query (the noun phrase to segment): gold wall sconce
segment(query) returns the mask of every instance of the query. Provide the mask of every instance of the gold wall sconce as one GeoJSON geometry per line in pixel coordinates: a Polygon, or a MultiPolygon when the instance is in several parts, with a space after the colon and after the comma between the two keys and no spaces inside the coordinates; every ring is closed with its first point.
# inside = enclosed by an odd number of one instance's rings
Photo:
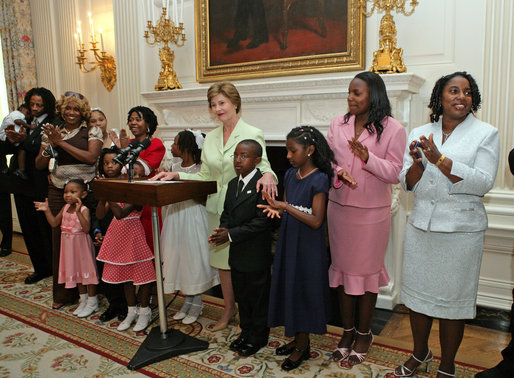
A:
{"type": "Polygon", "coordinates": [[[100,71],[100,77],[102,82],[106,89],[110,92],[114,86],[117,80],[116,69],[116,63],[114,57],[105,52],[102,29],[99,29],[101,50],[98,47],[98,41],[94,31],[93,22],[90,11],[88,14],[90,26],[90,38],[89,42],[95,61],[88,61],[86,54],[87,50],[82,38],[81,21],[78,21],[77,33],[75,35],[77,46],[77,59],[76,64],[78,64],[80,71],[86,73],[94,71],[98,67],[100,71]]]}
{"type": "Polygon", "coordinates": [[[159,19],[155,23],[155,27],[150,19],[147,22],[147,29],[144,33],[144,38],[149,45],[153,45],[161,43],[165,45],[159,49],[159,56],[161,63],[161,69],[157,83],[154,89],[158,91],[166,90],[181,89],[182,87],[178,80],[178,78],[173,66],[174,60],[174,52],[167,45],[172,43],[179,47],[183,46],[186,40],[186,36],[184,32],[183,15],[183,0],[181,2],[179,12],[178,0],[172,0],[173,12],[170,11],[170,15],[166,15],[169,4],[169,0],[162,1],[162,13],[159,19]],[[153,40],[150,39],[152,35],[153,40]]]}
{"type": "Polygon", "coordinates": [[[373,72],[382,73],[399,73],[406,72],[406,67],[402,59],[403,49],[396,46],[396,34],[397,32],[395,23],[391,14],[393,10],[408,16],[414,12],[415,7],[419,4],[417,0],[410,0],[411,11],[406,11],[406,0],[364,0],[359,0],[359,7],[364,15],[368,18],[376,10],[378,12],[385,11],[385,15],[382,17],[379,30],[379,49],[374,52],[373,63],[369,70],[373,72]],[[370,12],[366,12],[366,5],[368,1],[371,1],[372,5],[370,12]]]}

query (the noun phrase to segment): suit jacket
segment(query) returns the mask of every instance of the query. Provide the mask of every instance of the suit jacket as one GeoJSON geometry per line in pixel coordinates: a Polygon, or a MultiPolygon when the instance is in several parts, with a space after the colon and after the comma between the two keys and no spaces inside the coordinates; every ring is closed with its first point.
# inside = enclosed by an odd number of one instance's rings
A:
{"type": "Polygon", "coordinates": [[[7,142],[13,155],[11,159],[11,170],[17,169],[18,165],[17,158],[17,150],[22,149],[26,151],[25,161],[25,171],[30,180],[23,180],[16,176],[10,174],[8,182],[12,192],[29,196],[43,201],[47,194],[48,188],[48,169],[40,170],[36,169],[35,164],[35,160],[40,150],[41,142],[42,125],[52,121],[47,116],[35,129],[28,133],[27,137],[19,146],[15,146],[7,142]]]}
{"type": "Polygon", "coordinates": [[[253,139],[260,143],[263,148],[263,153],[262,160],[258,167],[263,173],[270,172],[274,174],[267,157],[264,138],[262,130],[247,124],[240,118],[226,144],[223,146],[223,125],[217,128],[207,134],[204,143],[201,156],[202,164],[200,172],[192,174],[184,173],[180,172],[180,179],[189,180],[200,180],[207,181],[212,180],[217,182],[217,192],[208,196],[206,204],[206,210],[213,214],[221,214],[223,210],[223,206],[229,181],[233,179],[236,175],[233,165],[233,155],[235,148],[240,141],[247,139],[253,139]]]}
{"type": "Polygon", "coordinates": [[[333,164],[334,174],[334,184],[329,193],[329,199],[342,205],[364,208],[377,208],[391,205],[391,184],[398,184],[398,175],[402,167],[402,158],[406,140],[406,133],[404,128],[398,121],[391,117],[387,117],[382,121],[383,131],[379,141],[377,141],[377,133],[370,134],[366,129],[360,136],[358,141],[368,148],[369,157],[366,164],[360,158],[354,155],[349,147],[348,143],[354,136],[354,126],[355,116],[352,115],[345,124],[344,115],[335,118],[331,123],[326,140],[334,153],[337,164],[333,164]],[[346,170],[353,176],[357,183],[357,187],[351,187],[338,179],[337,172],[342,169],[346,170]]]}
{"type": "Polygon", "coordinates": [[[236,197],[238,182],[238,176],[229,182],[224,205],[224,209],[220,218],[220,227],[228,229],[231,239],[229,254],[229,265],[235,269],[244,272],[248,272],[269,269],[272,260],[271,253],[271,223],[261,209],[257,208],[257,204],[262,204],[266,203],[262,198],[261,193],[256,191],[256,183],[262,176],[259,170],[245,187],[237,199],[236,197]]]}
{"type": "Polygon", "coordinates": [[[463,179],[453,184],[434,164],[428,163],[421,178],[411,190],[415,196],[414,205],[408,221],[416,228],[440,232],[473,232],[486,230],[488,223],[487,217],[483,202],[483,196],[493,187],[498,168],[500,147],[498,130],[492,126],[475,118],[471,113],[466,119],[456,127],[449,138],[442,145],[442,120],[416,128],[410,133],[403,160],[403,168],[399,176],[402,185],[406,191],[407,186],[405,177],[413,162],[409,152],[409,145],[414,139],[418,140],[421,135],[428,137],[432,132],[434,142],[440,152],[452,160],[453,164],[451,174],[463,179]]]}
{"type": "Polygon", "coordinates": [[[509,156],[508,160],[511,173],[514,175],[514,149],[512,149],[509,154],[509,156]]]}

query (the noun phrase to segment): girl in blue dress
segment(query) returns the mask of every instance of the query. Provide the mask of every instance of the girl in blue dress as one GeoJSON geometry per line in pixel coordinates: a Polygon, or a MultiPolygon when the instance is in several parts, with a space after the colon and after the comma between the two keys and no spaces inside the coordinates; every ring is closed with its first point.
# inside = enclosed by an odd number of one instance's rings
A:
{"type": "Polygon", "coordinates": [[[316,128],[305,126],[295,128],[288,134],[286,143],[287,157],[292,166],[286,173],[284,179],[284,201],[274,200],[264,192],[269,205],[260,205],[270,217],[281,217],[282,221],[273,264],[268,324],[270,327],[285,326],[285,335],[295,339],[291,342],[276,349],[276,355],[289,355],[280,366],[287,371],[297,368],[302,362],[310,357],[309,333],[322,334],[326,333],[326,324],[330,314],[329,304],[328,261],[324,223],[329,186],[333,173],[331,165],[334,156],[324,136],[316,128]]]}

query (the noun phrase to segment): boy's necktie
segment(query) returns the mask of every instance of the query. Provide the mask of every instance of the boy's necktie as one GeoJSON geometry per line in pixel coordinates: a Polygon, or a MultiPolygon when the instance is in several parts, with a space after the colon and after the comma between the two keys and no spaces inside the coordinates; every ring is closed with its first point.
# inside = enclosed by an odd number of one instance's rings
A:
{"type": "Polygon", "coordinates": [[[238,189],[236,193],[236,199],[237,199],[242,191],[244,185],[244,181],[243,180],[239,180],[238,185],[238,189]]]}

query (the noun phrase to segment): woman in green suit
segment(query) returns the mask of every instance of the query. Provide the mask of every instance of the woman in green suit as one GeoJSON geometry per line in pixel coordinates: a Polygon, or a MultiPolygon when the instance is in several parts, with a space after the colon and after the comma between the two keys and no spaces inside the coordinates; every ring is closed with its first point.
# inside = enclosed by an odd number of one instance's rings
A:
{"type": "MultiPolygon", "coordinates": [[[[263,149],[262,162],[257,166],[264,175],[257,183],[257,188],[269,193],[273,196],[277,195],[276,177],[271,168],[266,153],[264,137],[261,130],[246,123],[240,118],[241,108],[241,97],[233,84],[226,82],[220,82],[212,85],[209,89],[207,95],[210,110],[217,119],[222,122],[222,126],[216,128],[206,135],[201,157],[202,165],[200,172],[192,174],[173,172],[162,172],[156,175],[152,180],[175,180],[179,179],[213,181],[217,181],[217,192],[208,196],[206,204],[206,209],[208,213],[208,221],[210,230],[219,227],[220,216],[223,210],[228,183],[236,176],[233,164],[233,155],[236,145],[244,139],[254,139],[262,145],[263,149]]],[[[224,301],[224,310],[221,318],[216,325],[212,327],[213,331],[224,329],[237,311],[234,296],[228,262],[229,242],[216,247],[211,244],[210,253],[210,265],[218,269],[219,273],[224,301]]]]}

